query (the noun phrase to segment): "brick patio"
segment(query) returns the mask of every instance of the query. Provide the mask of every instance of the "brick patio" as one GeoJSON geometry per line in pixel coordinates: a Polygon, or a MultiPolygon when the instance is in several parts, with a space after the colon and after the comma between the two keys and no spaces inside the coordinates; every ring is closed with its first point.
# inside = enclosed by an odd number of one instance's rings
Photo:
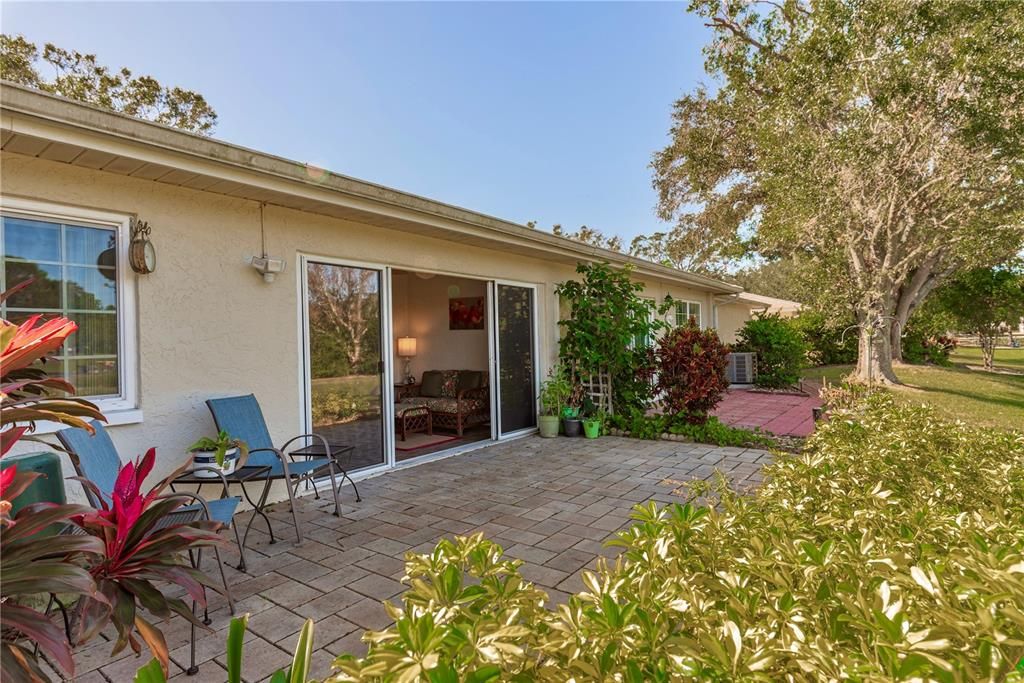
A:
{"type": "Polygon", "coordinates": [[[818,394],[818,386],[807,382],[806,389],[808,395],[785,394],[781,393],[764,393],[749,389],[730,388],[725,397],[712,413],[723,422],[733,426],[749,428],[758,428],[776,435],[806,437],[814,431],[813,409],[821,407],[823,403],[818,394]]]}
{"type": "MultiPolygon", "coordinates": [[[[760,467],[771,458],[765,451],[607,437],[597,440],[529,437],[376,477],[359,483],[363,503],[354,504],[350,489],[343,490],[343,517],[334,517],[326,500],[302,499],[300,514],[307,540],[295,547],[288,504],[278,505],[271,514],[279,541],[272,545],[255,524],[247,546],[248,573],[227,570],[239,612],[251,614],[242,675],[247,682],[263,681],[277,668],[287,665],[304,618],[316,620],[313,676],[325,677],[336,654],[366,652],[360,638],[365,629],[379,629],[390,623],[380,603],[401,593],[404,552],[430,550],[440,537],[481,531],[502,545],[508,555],[524,560],[523,576],[547,589],[553,604],[582,589],[581,570],[592,567],[597,557],[616,554],[601,543],[627,523],[631,506],[648,500],[677,501],[674,482],[709,478],[717,468],[743,487],[761,482],[760,467]]],[[[211,603],[212,633],[201,633],[197,650],[200,672],[194,678],[183,675],[189,658],[187,621],[177,618],[162,626],[171,651],[173,681],[224,682],[224,648],[229,615],[224,598],[214,595],[211,603]]],[[[76,654],[77,682],[128,681],[146,660],[123,654],[112,662],[109,642],[96,642],[76,654]]],[[[224,560],[237,564],[237,553],[229,551],[224,560]]],[[[204,558],[204,569],[213,574],[211,561],[204,558]]]]}

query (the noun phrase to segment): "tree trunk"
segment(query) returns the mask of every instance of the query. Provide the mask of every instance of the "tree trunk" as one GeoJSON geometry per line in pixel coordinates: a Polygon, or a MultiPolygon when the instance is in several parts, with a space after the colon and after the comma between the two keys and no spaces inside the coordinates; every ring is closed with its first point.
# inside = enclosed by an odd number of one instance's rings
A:
{"type": "Polygon", "coordinates": [[[910,280],[899,290],[894,313],[896,320],[891,326],[889,331],[892,361],[896,363],[903,363],[903,354],[902,337],[906,330],[907,323],[914,312],[931,292],[935,289],[948,274],[948,272],[937,273],[933,272],[936,258],[932,257],[916,269],[910,280]]]}
{"type": "Polygon", "coordinates": [[[979,334],[979,342],[982,352],[984,369],[990,371],[994,369],[994,354],[996,337],[979,334]]]}
{"type": "Polygon", "coordinates": [[[860,327],[858,358],[854,379],[867,384],[881,384],[885,385],[900,384],[893,371],[889,327],[885,325],[878,329],[860,327]]]}

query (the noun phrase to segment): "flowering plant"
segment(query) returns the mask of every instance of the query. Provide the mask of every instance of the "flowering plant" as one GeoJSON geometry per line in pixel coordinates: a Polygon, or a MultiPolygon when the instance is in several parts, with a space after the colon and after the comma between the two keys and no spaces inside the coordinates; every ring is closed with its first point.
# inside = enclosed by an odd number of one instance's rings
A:
{"type": "Polygon", "coordinates": [[[90,509],[71,518],[73,522],[103,545],[103,555],[88,568],[97,588],[96,593],[83,595],[75,610],[72,636],[75,642],[87,642],[112,621],[118,635],[112,656],[130,645],[137,654],[141,652],[140,637],[166,670],[168,659],[167,645],[161,632],[136,609],[136,604],[143,606],[150,615],[165,619],[176,613],[202,627],[184,600],[165,596],[153,582],[165,582],[182,586],[190,598],[205,606],[205,587],[215,587],[210,579],[185,561],[185,553],[218,544],[220,523],[202,520],[167,524],[168,516],[190,501],[184,494],[160,494],[180,471],[174,472],[143,495],[141,488],[155,461],[155,449],[150,449],[140,460],[127,463],[120,470],[109,503],[92,481],[78,478],[100,503],[100,509],[90,509]]]}

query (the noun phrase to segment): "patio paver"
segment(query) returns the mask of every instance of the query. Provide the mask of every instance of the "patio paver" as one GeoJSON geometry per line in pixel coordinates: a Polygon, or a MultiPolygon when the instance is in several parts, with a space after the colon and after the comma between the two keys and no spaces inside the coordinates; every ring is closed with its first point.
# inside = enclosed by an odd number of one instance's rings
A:
{"type": "MultiPolygon", "coordinates": [[[[280,540],[271,546],[267,535],[254,526],[247,549],[248,573],[225,567],[240,611],[252,614],[243,678],[250,683],[267,679],[273,668],[287,662],[304,618],[315,618],[315,674],[326,675],[332,655],[366,652],[359,639],[365,629],[380,629],[390,623],[380,601],[400,593],[405,551],[427,552],[442,537],[481,531],[504,547],[510,556],[523,560],[522,574],[549,592],[552,605],[566,600],[569,593],[582,589],[581,571],[594,567],[598,556],[612,557],[618,552],[601,544],[628,523],[632,506],[647,501],[678,502],[678,482],[710,477],[717,468],[743,487],[761,483],[760,469],[772,456],[760,450],[608,437],[596,440],[528,437],[360,481],[363,503],[354,503],[350,488],[343,489],[343,517],[331,516],[332,502],[305,497],[298,501],[305,520],[305,544],[295,547],[287,503],[275,505],[269,512],[280,540]]],[[[211,596],[212,633],[200,633],[200,674],[193,681],[223,680],[224,638],[230,617],[223,596],[211,596]]],[[[118,681],[146,659],[104,657],[95,642],[76,657],[79,681],[118,681]]],[[[177,618],[162,626],[172,650],[174,680],[189,680],[180,673],[188,665],[187,622],[177,618]]],[[[228,565],[237,563],[236,551],[221,550],[228,565]]],[[[215,571],[205,557],[204,569],[215,571]]]]}
{"type": "Polygon", "coordinates": [[[804,437],[810,435],[814,430],[813,409],[823,406],[815,387],[810,390],[811,395],[805,396],[776,393],[764,393],[747,389],[730,388],[726,395],[713,412],[722,422],[734,426],[760,429],[781,436],[795,436],[804,437]]]}

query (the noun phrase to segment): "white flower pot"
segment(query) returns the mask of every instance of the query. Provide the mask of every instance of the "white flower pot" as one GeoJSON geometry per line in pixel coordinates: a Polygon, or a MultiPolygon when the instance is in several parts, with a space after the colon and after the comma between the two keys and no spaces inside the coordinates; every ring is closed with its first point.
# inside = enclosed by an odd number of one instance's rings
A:
{"type": "Polygon", "coordinates": [[[194,475],[198,478],[208,478],[213,479],[218,477],[217,473],[208,469],[202,469],[194,470],[199,467],[219,469],[225,476],[233,473],[237,464],[238,456],[238,448],[230,448],[225,452],[224,463],[222,467],[218,468],[215,457],[214,451],[196,451],[192,452],[192,463],[194,471],[194,475]]]}

